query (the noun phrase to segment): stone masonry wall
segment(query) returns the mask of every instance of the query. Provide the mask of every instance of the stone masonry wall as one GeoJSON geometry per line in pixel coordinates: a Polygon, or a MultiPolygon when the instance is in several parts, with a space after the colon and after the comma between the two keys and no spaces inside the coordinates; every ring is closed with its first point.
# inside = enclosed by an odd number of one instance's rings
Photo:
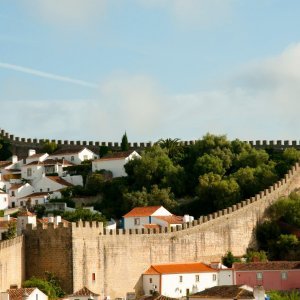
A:
{"type": "MultiPolygon", "coordinates": [[[[142,294],[141,275],[151,264],[156,263],[199,261],[208,262],[218,260],[229,250],[235,255],[243,255],[248,247],[255,245],[254,232],[255,227],[265,216],[266,209],[281,196],[286,196],[295,189],[300,187],[300,169],[298,163],[283,179],[259,194],[236,205],[203,217],[174,230],[170,228],[165,231],[145,230],[129,230],[105,231],[101,223],[91,222],[85,222],[73,223],[67,228],[60,227],[56,228],[32,230],[29,226],[25,232],[27,249],[26,256],[29,256],[28,261],[35,261],[42,266],[49,266],[54,273],[59,274],[68,292],[76,291],[85,285],[102,296],[125,297],[127,292],[142,294]],[[38,245],[30,243],[37,239],[46,241],[38,245]],[[48,252],[53,253],[51,257],[47,256],[48,252]],[[64,239],[71,239],[71,244],[64,239]],[[68,264],[71,257],[73,263],[68,264]],[[64,247],[69,247],[67,251],[64,247]]],[[[35,275],[37,268],[26,262],[27,274],[35,275]]]]}
{"type": "Polygon", "coordinates": [[[10,285],[16,285],[20,288],[25,276],[24,255],[24,240],[23,236],[22,236],[9,240],[0,242],[0,292],[5,291],[10,288],[10,285]]]}
{"type": "Polygon", "coordinates": [[[44,224],[38,224],[37,230],[31,231],[25,231],[25,254],[26,280],[33,276],[40,277],[45,277],[45,271],[49,271],[53,273],[61,279],[62,287],[67,292],[73,291],[72,278],[72,243],[71,228],[62,227],[63,223],[60,223],[60,228],[54,229],[53,223],[47,226],[47,230],[44,229],[44,224]]]}
{"type": "MultiPolygon", "coordinates": [[[[47,141],[55,142],[60,149],[71,149],[75,147],[83,146],[88,148],[96,153],[100,152],[99,151],[99,146],[107,146],[115,150],[120,150],[121,146],[119,142],[95,141],[90,141],[58,140],[46,138],[44,139],[30,138],[16,137],[12,134],[0,128],[0,137],[6,138],[11,142],[12,146],[12,152],[16,155],[21,158],[26,158],[29,149],[35,149],[39,152],[41,150],[44,142],[47,141]]],[[[255,141],[245,141],[254,147],[259,149],[263,149],[269,147],[276,149],[283,149],[291,147],[298,149],[300,149],[300,141],[295,140],[291,141],[287,140],[282,141],[282,140],[271,141],[263,140],[257,140],[255,141]]],[[[129,149],[142,150],[148,147],[152,146],[153,142],[146,142],[148,143],[140,142],[129,143],[129,149]]],[[[182,144],[187,145],[195,144],[196,140],[190,140],[188,141],[181,141],[182,144]]]]}

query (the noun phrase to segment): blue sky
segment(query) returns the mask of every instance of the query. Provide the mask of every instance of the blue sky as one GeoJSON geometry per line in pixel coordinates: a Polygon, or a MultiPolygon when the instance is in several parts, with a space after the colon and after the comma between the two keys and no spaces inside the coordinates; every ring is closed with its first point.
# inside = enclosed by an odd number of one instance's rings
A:
{"type": "Polygon", "coordinates": [[[258,139],[299,139],[298,119],[300,87],[300,2],[296,0],[70,0],[10,0],[0,2],[0,101],[2,112],[0,127],[20,137],[80,140],[119,141],[125,130],[131,142],[155,141],[162,138],[198,139],[206,133],[225,134],[231,139],[253,140],[258,139]]]}

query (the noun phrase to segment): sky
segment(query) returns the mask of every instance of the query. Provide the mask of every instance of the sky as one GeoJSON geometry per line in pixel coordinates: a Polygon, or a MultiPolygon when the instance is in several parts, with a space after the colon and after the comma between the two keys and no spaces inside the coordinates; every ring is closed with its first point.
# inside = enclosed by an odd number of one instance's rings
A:
{"type": "Polygon", "coordinates": [[[0,0],[0,106],[2,111],[0,127],[18,137],[119,142],[126,130],[129,142],[154,142],[161,138],[178,138],[182,140],[196,140],[207,133],[227,135],[228,139],[255,140],[300,140],[300,128],[298,124],[300,108],[300,1],[295,0],[44,0],[0,0]]]}

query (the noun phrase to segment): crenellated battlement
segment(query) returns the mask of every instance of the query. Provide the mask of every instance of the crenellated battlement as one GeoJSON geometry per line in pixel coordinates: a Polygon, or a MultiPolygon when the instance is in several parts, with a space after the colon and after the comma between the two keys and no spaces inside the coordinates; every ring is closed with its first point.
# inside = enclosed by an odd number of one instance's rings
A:
{"type": "MultiPolygon", "coordinates": [[[[18,137],[0,128],[0,136],[5,138],[9,140],[14,146],[23,147],[41,148],[44,142],[48,141],[56,143],[59,147],[64,148],[68,148],[81,146],[85,146],[91,149],[95,149],[101,146],[107,146],[113,149],[117,150],[121,148],[121,142],[97,141],[67,140],[55,139],[43,138],[45,139],[30,138],[18,137]]],[[[256,140],[254,141],[244,141],[256,148],[264,148],[269,147],[277,149],[283,149],[293,147],[300,150],[300,140],[269,140],[256,140]]],[[[129,148],[138,150],[142,150],[153,145],[153,142],[136,142],[130,143],[129,141],[129,148]]],[[[184,145],[191,145],[195,144],[197,140],[191,140],[187,141],[180,141],[184,145]]]]}

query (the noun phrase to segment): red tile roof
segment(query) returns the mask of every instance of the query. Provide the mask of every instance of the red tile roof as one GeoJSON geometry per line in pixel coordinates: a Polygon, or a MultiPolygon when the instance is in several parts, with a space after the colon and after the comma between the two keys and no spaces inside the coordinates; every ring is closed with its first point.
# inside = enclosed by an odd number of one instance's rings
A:
{"type": "Polygon", "coordinates": [[[36,215],[30,212],[26,209],[27,210],[20,211],[18,214],[18,216],[34,216],[36,215]]]}
{"type": "Polygon", "coordinates": [[[242,263],[234,263],[232,268],[237,271],[259,270],[283,270],[300,269],[300,261],[271,261],[267,262],[262,262],[242,263]]]}
{"type": "Polygon", "coordinates": [[[13,190],[18,189],[24,185],[23,183],[19,184],[11,184],[11,187],[8,189],[13,190]]]}
{"type": "Polygon", "coordinates": [[[244,288],[242,288],[242,285],[226,285],[222,286],[217,286],[210,288],[206,289],[203,291],[195,293],[196,294],[189,295],[189,298],[197,298],[218,299],[252,299],[254,300],[255,298],[253,294],[253,291],[250,291],[244,288]]]}
{"type": "Polygon", "coordinates": [[[172,215],[170,216],[155,216],[155,218],[162,220],[168,223],[169,224],[183,224],[183,217],[181,216],[172,215]]]}
{"type": "Polygon", "coordinates": [[[161,227],[157,224],[144,224],[143,226],[148,229],[154,229],[152,228],[158,229],[161,227]]]}
{"type": "Polygon", "coordinates": [[[21,198],[20,199],[36,198],[40,198],[42,196],[48,196],[49,194],[49,192],[35,192],[37,193],[33,193],[28,195],[21,198]]]}
{"type": "Polygon", "coordinates": [[[91,296],[89,295],[95,296],[99,296],[99,294],[97,294],[91,291],[86,287],[83,287],[83,288],[70,295],[68,295],[69,297],[84,296],[91,296]]]}
{"type": "Polygon", "coordinates": [[[0,228],[5,229],[9,228],[8,227],[8,224],[11,223],[16,223],[17,221],[17,219],[15,218],[10,218],[10,219],[9,221],[5,220],[0,220],[0,228]]]}
{"type": "Polygon", "coordinates": [[[49,179],[54,181],[62,185],[67,186],[72,186],[74,185],[68,182],[62,178],[58,176],[47,176],[48,179],[49,177],[49,179]]]}
{"type": "Polygon", "coordinates": [[[56,155],[62,155],[73,154],[77,154],[84,150],[85,149],[86,149],[92,152],[94,152],[85,147],[74,147],[71,149],[60,149],[51,154],[51,158],[52,157],[56,155]]]}
{"type": "Polygon", "coordinates": [[[29,158],[38,158],[48,153],[37,153],[35,154],[34,154],[30,156],[26,157],[29,158]]]}
{"type": "Polygon", "coordinates": [[[19,288],[17,289],[11,289],[7,290],[7,292],[9,295],[9,299],[12,300],[22,300],[25,292],[29,295],[37,288],[19,288]]]}
{"type": "Polygon", "coordinates": [[[190,263],[173,263],[167,264],[151,265],[151,267],[146,271],[142,274],[148,275],[159,274],[169,274],[190,273],[211,272],[215,272],[217,271],[210,267],[205,264],[197,262],[192,262],[190,263]]]}
{"type": "Polygon", "coordinates": [[[154,213],[160,208],[163,206],[149,206],[147,207],[138,207],[134,208],[129,212],[122,217],[139,217],[150,216],[154,213]]]}
{"type": "Polygon", "coordinates": [[[138,299],[141,300],[178,300],[178,298],[173,298],[161,295],[145,295],[140,298],[138,299]]]}

